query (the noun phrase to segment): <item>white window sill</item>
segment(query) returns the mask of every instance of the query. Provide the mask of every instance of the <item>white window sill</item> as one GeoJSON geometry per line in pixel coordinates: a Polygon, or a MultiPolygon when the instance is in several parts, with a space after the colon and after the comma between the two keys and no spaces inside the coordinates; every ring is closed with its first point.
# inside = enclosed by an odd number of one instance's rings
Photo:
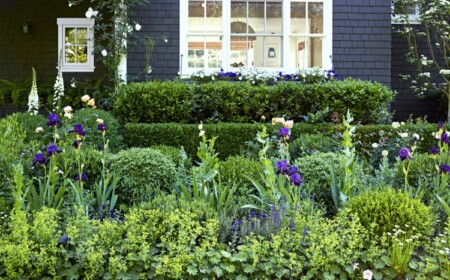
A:
{"type": "Polygon", "coordinates": [[[83,67],[77,66],[79,67],[73,66],[62,66],[62,72],[94,72],[95,67],[93,66],[81,66],[83,67]]]}

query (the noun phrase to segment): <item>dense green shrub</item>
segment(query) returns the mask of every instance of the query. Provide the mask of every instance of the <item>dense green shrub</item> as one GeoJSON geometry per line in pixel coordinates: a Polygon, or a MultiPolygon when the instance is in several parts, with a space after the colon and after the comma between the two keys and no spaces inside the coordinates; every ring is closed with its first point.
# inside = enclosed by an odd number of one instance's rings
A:
{"type": "Polygon", "coordinates": [[[41,115],[32,115],[27,112],[23,112],[25,113],[14,113],[17,117],[17,119],[20,124],[22,128],[26,133],[26,136],[25,141],[28,143],[34,140],[38,140],[38,141],[42,140],[41,138],[42,134],[36,133],[35,130],[38,127],[45,127],[47,122],[47,119],[41,115]]]}
{"type": "Polygon", "coordinates": [[[117,191],[122,198],[132,200],[139,202],[148,198],[153,192],[158,190],[171,191],[176,181],[176,172],[175,165],[169,157],[156,150],[149,148],[130,148],[132,149],[120,151],[119,153],[110,155],[108,159],[111,164],[111,171],[115,172],[119,175],[127,179],[128,183],[124,185],[117,191]]]}
{"type": "Polygon", "coordinates": [[[430,208],[426,206],[419,200],[411,198],[406,192],[389,188],[381,190],[369,190],[351,199],[347,207],[350,212],[357,214],[363,226],[370,231],[372,238],[379,238],[386,235],[388,232],[392,232],[396,225],[404,227],[406,224],[413,229],[416,228],[415,232],[419,235],[422,241],[428,240],[432,228],[430,208]]]}
{"type": "Polygon", "coordinates": [[[302,179],[304,183],[303,189],[304,188],[308,190],[317,197],[320,201],[330,203],[331,201],[330,178],[329,180],[330,169],[330,165],[337,169],[340,165],[339,157],[333,153],[314,153],[313,155],[302,157],[294,161],[294,165],[298,167],[302,175],[302,179]]]}
{"type": "Polygon", "coordinates": [[[119,93],[116,97],[113,110],[114,114],[122,123],[133,122],[155,123],[168,122],[178,122],[185,123],[192,120],[191,112],[193,104],[193,100],[192,93],[190,89],[191,85],[183,83],[170,81],[164,82],[157,81],[153,82],[129,83],[129,85],[121,87],[119,93]]]}
{"type": "MultiPolygon", "coordinates": [[[[186,152],[190,157],[195,158],[197,153],[198,146],[200,141],[199,132],[197,125],[189,124],[141,124],[129,123],[124,126],[124,136],[125,144],[129,147],[150,147],[156,145],[166,145],[176,147],[184,147],[186,152]]],[[[230,124],[225,123],[221,124],[203,125],[208,137],[218,136],[215,145],[215,149],[220,159],[225,159],[230,156],[239,155],[243,153],[245,146],[245,142],[255,138],[257,131],[261,129],[261,125],[249,124],[230,124]]]]}
{"type": "Polygon", "coordinates": [[[103,138],[101,132],[97,130],[97,119],[102,119],[107,127],[106,134],[106,138],[109,139],[109,147],[112,152],[118,152],[123,146],[123,138],[121,128],[117,120],[109,112],[97,109],[96,110],[89,108],[85,108],[75,112],[72,119],[70,121],[71,124],[79,123],[83,125],[86,135],[84,142],[89,145],[96,148],[103,146],[103,138]]]}
{"type": "Polygon", "coordinates": [[[33,222],[29,223],[25,213],[21,211],[13,211],[8,230],[0,235],[0,277],[3,279],[34,279],[55,278],[63,263],[59,257],[59,250],[58,243],[60,236],[58,225],[59,220],[55,209],[44,208],[33,215],[33,222]]]}
{"type": "Polygon", "coordinates": [[[251,160],[241,156],[231,156],[226,160],[220,163],[219,169],[219,173],[221,177],[222,182],[229,182],[234,183],[238,186],[236,195],[245,196],[255,192],[253,185],[251,183],[245,176],[248,176],[256,180],[259,180],[263,174],[264,169],[261,163],[257,161],[251,160]]]}
{"type": "Polygon", "coordinates": [[[17,115],[13,115],[6,118],[0,119],[0,136],[1,134],[0,143],[0,196],[5,198],[9,204],[11,201],[11,192],[9,183],[12,178],[12,165],[20,161],[22,153],[30,148],[25,142],[26,136],[26,132],[21,128],[17,115]]]}
{"type": "MultiPolygon", "coordinates": [[[[418,143],[417,153],[426,151],[435,144],[432,133],[437,131],[437,126],[433,124],[423,124],[417,125],[407,124],[396,130],[390,125],[357,125],[353,142],[359,155],[370,161],[374,154],[380,154],[383,149],[389,150],[389,159],[393,160],[396,156],[403,143],[411,144],[413,133],[418,133],[422,139],[418,143]],[[409,135],[408,139],[402,139],[397,133],[401,131],[408,131],[409,135]],[[379,143],[378,149],[371,148],[373,143],[379,143]]],[[[199,141],[197,125],[189,124],[177,124],[173,123],[161,124],[128,123],[124,127],[124,142],[129,147],[150,147],[154,145],[167,145],[177,147],[183,146],[188,155],[194,158],[196,155],[199,141]]],[[[230,156],[241,155],[247,150],[246,142],[254,140],[257,133],[265,126],[277,136],[279,132],[270,124],[242,124],[221,123],[204,125],[207,136],[219,136],[215,147],[221,159],[225,159],[230,156]]],[[[338,133],[344,132],[344,126],[337,124],[317,124],[295,123],[291,131],[293,142],[302,137],[303,134],[320,134],[323,138],[336,139],[337,143],[342,140],[338,133]]]]}
{"type": "Polygon", "coordinates": [[[174,164],[183,166],[184,168],[189,169],[192,165],[192,161],[187,156],[183,149],[171,146],[165,145],[154,145],[156,146],[151,146],[151,148],[157,150],[163,154],[171,158],[174,164]]]}
{"type": "Polygon", "coordinates": [[[289,152],[293,160],[302,156],[311,155],[317,152],[327,153],[328,152],[333,152],[337,150],[337,142],[332,137],[328,137],[320,134],[313,134],[303,133],[299,137],[289,144],[289,152]]]}
{"type": "MultiPolygon", "coordinates": [[[[347,79],[343,81],[336,81],[324,83],[306,84],[291,82],[280,82],[272,86],[262,85],[255,86],[249,83],[236,83],[224,82],[191,84],[169,81],[132,84],[121,88],[114,106],[114,113],[122,123],[132,122],[155,123],[179,122],[184,123],[204,121],[205,122],[245,122],[260,121],[263,116],[267,118],[285,115],[296,121],[301,121],[305,115],[328,108],[329,111],[344,115],[350,109],[355,119],[364,123],[381,122],[386,118],[386,107],[393,100],[395,93],[385,86],[377,83],[347,79]]],[[[331,116],[327,116],[326,121],[330,120],[331,116]]]]}
{"type": "MultiPolygon", "coordinates": [[[[432,154],[427,153],[425,154],[418,153],[414,153],[414,160],[409,161],[408,184],[414,187],[418,187],[419,186],[429,188],[432,184],[433,179],[437,176],[440,176],[439,172],[436,169],[436,164],[439,165],[438,162],[443,162],[449,164],[448,160],[448,155],[442,154],[436,155],[436,162],[432,154]]],[[[397,174],[396,178],[399,185],[404,184],[404,180],[403,165],[399,163],[397,170],[397,174]]]]}

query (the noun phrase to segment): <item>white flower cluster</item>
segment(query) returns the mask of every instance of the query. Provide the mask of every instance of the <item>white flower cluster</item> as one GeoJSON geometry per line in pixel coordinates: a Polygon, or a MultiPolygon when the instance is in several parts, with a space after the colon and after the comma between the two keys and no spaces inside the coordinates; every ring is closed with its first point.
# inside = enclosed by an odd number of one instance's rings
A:
{"type": "Polygon", "coordinates": [[[426,72],[422,73],[417,74],[419,75],[417,76],[422,77],[430,78],[431,76],[430,72],[426,72]]]}
{"type": "Polygon", "coordinates": [[[429,60],[426,56],[422,55],[421,54],[420,62],[421,60],[421,64],[425,66],[430,65],[432,64],[432,60],[429,60]]]}
{"type": "Polygon", "coordinates": [[[39,105],[39,100],[37,87],[36,80],[36,73],[34,68],[32,68],[32,85],[28,100],[28,112],[29,112],[34,115],[35,115],[38,113],[39,105]]]}
{"type": "Polygon", "coordinates": [[[91,7],[89,7],[85,14],[86,18],[90,18],[95,17],[97,16],[99,12],[98,11],[94,11],[91,7]]]}
{"type": "Polygon", "coordinates": [[[450,75],[450,69],[441,69],[439,73],[441,75],[450,75]]]}
{"type": "Polygon", "coordinates": [[[58,102],[64,95],[64,83],[62,71],[62,53],[61,51],[60,59],[57,66],[58,72],[54,86],[53,108],[54,112],[58,110],[59,108],[59,102],[58,102]]]}
{"type": "Polygon", "coordinates": [[[249,81],[253,84],[260,82],[275,81],[273,82],[277,81],[278,73],[265,70],[255,67],[242,67],[239,71],[244,80],[248,80],[249,81]]]}
{"type": "Polygon", "coordinates": [[[296,76],[301,81],[307,81],[312,78],[313,79],[334,78],[335,74],[334,71],[325,71],[322,69],[317,67],[310,69],[302,69],[294,73],[283,73],[279,71],[273,71],[255,67],[241,67],[239,70],[230,72],[216,71],[209,71],[202,69],[191,74],[189,78],[194,80],[211,81],[222,78],[234,79],[241,81],[249,81],[253,84],[257,84],[263,82],[276,82],[290,76],[293,80],[296,76]]]}

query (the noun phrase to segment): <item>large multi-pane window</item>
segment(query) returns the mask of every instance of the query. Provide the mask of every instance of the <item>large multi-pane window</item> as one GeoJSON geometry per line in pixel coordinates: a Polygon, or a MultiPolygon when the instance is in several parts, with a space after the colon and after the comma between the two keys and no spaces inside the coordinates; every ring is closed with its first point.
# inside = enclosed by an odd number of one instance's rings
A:
{"type": "Polygon", "coordinates": [[[251,66],[267,68],[277,70],[291,70],[299,68],[310,68],[314,67],[331,68],[332,0],[327,0],[188,0],[180,2],[180,29],[181,61],[180,66],[182,74],[188,74],[200,69],[218,69],[231,70],[243,66],[251,66]]]}

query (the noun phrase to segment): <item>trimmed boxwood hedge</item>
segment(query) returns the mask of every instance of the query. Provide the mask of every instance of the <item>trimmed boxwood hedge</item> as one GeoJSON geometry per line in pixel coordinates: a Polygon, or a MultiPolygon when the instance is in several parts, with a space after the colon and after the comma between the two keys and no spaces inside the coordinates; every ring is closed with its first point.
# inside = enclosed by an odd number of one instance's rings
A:
{"type": "Polygon", "coordinates": [[[387,107],[396,94],[384,85],[374,82],[347,79],[342,81],[332,81],[323,83],[307,84],[292,82],[282,82],[272,85],[252,85],[247,82],[219,82],[196,84],[198,83],[182,83],[178,81],[160,81],[141,83],[132,83],[121,88],[115,100],[113,111],[116,117],[123,123],[135,122],[146,123],[161,123],[176,122],[180,123],[217,122],[231,122],[240,123],[260,121],[263,116],[267,118],[278,117],[284,115],[296,121],[300,121],[308,114],[328,109],[330,114],[324,117],[329,121],[333,112],[343,115],[350,109],[356,120],[365,123],[378,123],[384,120],[387,107]]]}
{"type": "MultiPolygon", "coordinates": [[[[178,124],[174,123],[160,124],[129,123],[124,126],[124,138],[125,144],[129,147],[150,147],[154,145],[165,145],[177,147],[183,146],[186,151],[191,157],[195,157],[200,140],[198,126],[193,124],[178,124]]],[[[215,149],[221,159],[225,159],[230,156],[241,155],[245,148],[245,142],[254,140],[258,131],[261,131],[262,126],[266,126],[273,135],[277,135],[279,126],[274,126],[271,124],[255,124],[217,123],[219,124],[205,124],[204,129],[208,138],[215,136],[219,136],[216,142],[215,149]]],[[[418,151],[423,153],[436,144],[432,136],[433,132],[437,131],[437,126],[434,124],[407,124],[402,126],[400,130],[393,129],[391,125],[357,125],[355,135],[353,139],[357,150],[363,153],[369,153],[373,151],[372,144],[380,141],[383,136],[388,141],[392,141],[394,137],[401,139],[397,134],[398,131],[409,131],[410,135],[417,132],[422,138],[419,142],[418,151]]],[[[292,129],[291,134],[293,139],[297,139],[302,134],[320,134],[326,137],[332,137],[333,134],[342,132],[345,128],[341,125],[329,124],[316,124],[296,123],[292,129]]],[[[410,146],[412,143],[405,143],[410,146]]]]}

